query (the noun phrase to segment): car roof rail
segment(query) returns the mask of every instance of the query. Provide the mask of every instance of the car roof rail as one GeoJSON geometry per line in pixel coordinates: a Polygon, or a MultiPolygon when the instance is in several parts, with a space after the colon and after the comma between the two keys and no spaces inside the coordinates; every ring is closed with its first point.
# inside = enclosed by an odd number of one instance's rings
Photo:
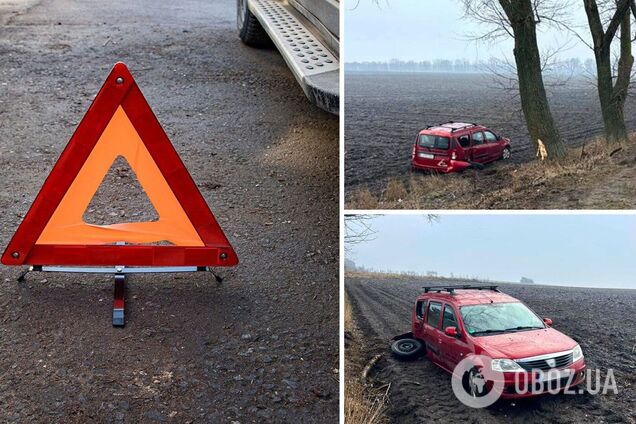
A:
{"type": "Polygon", "coordinates": [[[448,132],[452,133],[456,131],[463,130],[465,129],[479,126],[478,124],[474,123],[467,123],[463,126],[459,127],[445,127],[445,125],[449,124],[453,124],[456,122],[454,121],[448,121],[442,124],[432,125],[427,125],[419,130],[418,131],[418,135],[420,131],[426,130],[435,127],[439,127],[449,129],[450,131],[448,132]]]}
{"type": "MultiPolygon", "coordinates": [[[[478,126],[478,124],[474,123],[466,123],[465,125],[460,127],[456,127],[450,128],[450,132],[452,133],[456,131],[463,130],[469,128],[478,126]]],[[[452,121],[449,121],[444,124],[439,125],[442,126],[443,126],[447,124],[453,124],[456,122],[452,121]]]]}
{"type": "Polygon", "coordinates": [[[445,291],[451,294],[453,294],[455,290],[459,289],[466,290],[489,290],[497,292],[500,292],[497,285],[484,285],[480,286],[474,285],[459,285],[455,286],[423,286],[424,294],[432,291],[440,293],[440,292],[445,291]]]}

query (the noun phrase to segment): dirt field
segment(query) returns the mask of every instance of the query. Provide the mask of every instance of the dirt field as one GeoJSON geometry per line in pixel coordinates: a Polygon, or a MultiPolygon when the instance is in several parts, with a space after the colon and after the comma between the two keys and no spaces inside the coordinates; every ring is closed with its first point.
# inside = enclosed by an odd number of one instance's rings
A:
{"type": "MultiPolygon", "coordinates": [[[[495,88],[491,76],[471,74],[371,74],[348,72],[346,76],[345,157],[345,185],[348,193],[355,189],[366,187],[376,192],[384,188],[389,177],[403,178],[407,176],[412,145],[416,132],[425,125],[454,120],[480,123],[512,139],[513,163],[522,163],[531,160],[536,152],[531,146],[517,99],[512,98],[512,94],[495,88]]],[[[569,146],[576,146],[602,133],[602,125],[597,94],[590,80],[573,80],[565,87],[552,88],[550,97],[551,107],[563,137],[569,146]]],[[[630,130],[636,129],[636,99],[630,98],[626,106],[625,114],[630,130]]],[[[499,167],[500,163],[487,166],[491,169],[499,167]]]]}
{"type": "Polygon", "coordinates": [[[350,276],[345,279],[345,285],[358,327],[364,334],[364,340],[354,340],[349,343],[363,343],[367,348],[363,357],[357,358],[362,364],[378,353],[383,353],[383,357],[374,369],[375,387],[391,383],[390,398],[387,413],[391,422],[410,423],[429,422],[516,423],[529,423],[636,422],[633,400],[636,395],[635,382],[636,360],[634,356],[636,297],[636,290],[606,290],[530,285],[502,285],[502,290],[523,301],[539,314],[553,319],[555,328],[580,341],[589,368],[603,369],[603,377],[607,368],[614,368],[619,394],[594,395],[588,394],[547,396],[513,402],[501,401],[486,409],[479,410],[466,407],[454,397],[451,387],[450,376],[426,359],[410,362],[400,362],[390,356],[389,338],[410,330],[411,306],[427,280],[391,279],[350,276]]]}
{"type": "MultiPolygon", "coordinates": [[[[24,284],[15,282],[20,269],[0,267],[0,422],[272,422],[335,422],[338,413],[338,119],[311,106],[276,50],[254,50],[239,43],[235,28],[235,0],[168,2],[118,2],[46,0],[24,9],[23,3],[0,9],[0,163],[0,246],[5,246],[115,61],[125,61],[240,257],[240,266],[219,272],[226,278],[220,286],[209,274],[133,276],[128,285],[126,328],[111,327],[112,279],[93,275],[30,274],[24,284]]],[[[112,191],[101,190],[86,215],[89,222],[140,220],[146,200],[130,187],[133,178],[122,163],[105,179],[112,191]]]]}

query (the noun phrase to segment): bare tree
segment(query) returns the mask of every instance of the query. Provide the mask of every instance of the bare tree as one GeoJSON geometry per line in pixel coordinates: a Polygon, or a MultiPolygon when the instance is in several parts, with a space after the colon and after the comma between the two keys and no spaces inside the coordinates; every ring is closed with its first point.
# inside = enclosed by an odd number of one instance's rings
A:
{"type": "MultiPolygon", "coordinates": [[[[349,252],[354,245],[373,240],[375,237],[376,232],[371,225],[372,219],[382,215],[368,214],[352,214],[350,215],[345,215],[344,220],[345,231],[344,242],[345,250],[349,252]]],[[[440,222],[440,216],[433,214],[421,215],[430,224],[440,222]]]]}
{"type": "Polygon", "coordinates": [[[373,240],[376,233],[377,232],[371,228],[371,221],[378,215],[362,214],[357,214],[355,215],[345,215],[344,220],[345,229],[344,240],[344,246],[346,251],[350,250],[352,246],[367,241],[373,240]]]}
{"type": "Polygon", "coordinates": [[[605,30],[603,26],[602,15],[596,0],[583,0],[590,30],[592,36],[596,67],[597,86],[606,138],[608,142],[618,142],[629,139],[624,117],[624,106],[627,96],[632,73],[634,59],[632,55],[631,23],[630,8],[636,18],[636,4],[634,0],[617,0],[613,5],[613,11],[604,5],[611,15],[605,30]],[[620,27],[620,44],[619,57],[614,75],[611,54],[611,45],[617,34],[620,27]]]}
{"type": "Polygon", "coordinates": [[[514,54],[520,99],[523,113],[532,142],[538,147],[538,139],[542,140],[546,148],[549,158],[556,159],[565,155],[566,149],[550,110],[542,74],[542,63],[537,42],[536,27],[538,23],[544,21],[548,23],[557,22],[567,13],[569,1],[529,0],[461,0],[465,7],[465,16],[487,25],[486,32],[474,38],[480,40],[491,41],[500,37],[508,36],[514,39],[514,54]]]}

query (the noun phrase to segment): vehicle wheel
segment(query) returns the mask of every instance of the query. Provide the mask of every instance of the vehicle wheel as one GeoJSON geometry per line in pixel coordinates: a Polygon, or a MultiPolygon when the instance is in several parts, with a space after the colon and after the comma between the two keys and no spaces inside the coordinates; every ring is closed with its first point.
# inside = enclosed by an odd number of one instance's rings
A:
{"type": "Polygon", "coordinates": [[[502,155],[501,159],[506,160],[510,159],[511,155],[511,149],[508,147],[507,147],[503,150],[502,155]]]}
{"type": "Polygon", "coordinates": [[[237,0],[237,27],[240,39],[246,44],[253,47],[265,47],[271,45],[271,40],[266,32],[263,28],[258,20],[250,11],[247,4],[247,0],[237,0]]]}
{"type": "Polygon", "coordinates": [[[474,367],[464,374],[462,381],[464,388],[468,394],[474,397],[482,397],[488,394],[489,390],[487,387],[486,382],[476,366],[474,367]]]}
{"type": "Polygon", "coordinates": [[[408,338],[395,341],[392,345],[391,348],[393,355],[400,359],[405,360],[411,360],[416,358],[422,355],[424,350],[423,344],[419,340],[408,338]]]}

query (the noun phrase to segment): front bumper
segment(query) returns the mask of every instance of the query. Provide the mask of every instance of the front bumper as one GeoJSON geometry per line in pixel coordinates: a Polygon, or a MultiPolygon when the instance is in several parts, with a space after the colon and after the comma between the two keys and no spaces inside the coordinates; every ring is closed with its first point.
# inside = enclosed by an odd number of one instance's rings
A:
{"type": "Polygon", "coordinates": [[[504,373],[504,388],[500,398],[505,399],[512,399],[532,397],[549,393],[560,393],[567,389],[572,389],[580,384],[585,380],[586,366],[584,359],[580,360],[559,371],[569,370],[573,377],[566,377],[548,380],[544,380],[539,378],[530,372],[516,373],[504,373]],[[522,391],[518,392],[519,387],[522,391]]]}

